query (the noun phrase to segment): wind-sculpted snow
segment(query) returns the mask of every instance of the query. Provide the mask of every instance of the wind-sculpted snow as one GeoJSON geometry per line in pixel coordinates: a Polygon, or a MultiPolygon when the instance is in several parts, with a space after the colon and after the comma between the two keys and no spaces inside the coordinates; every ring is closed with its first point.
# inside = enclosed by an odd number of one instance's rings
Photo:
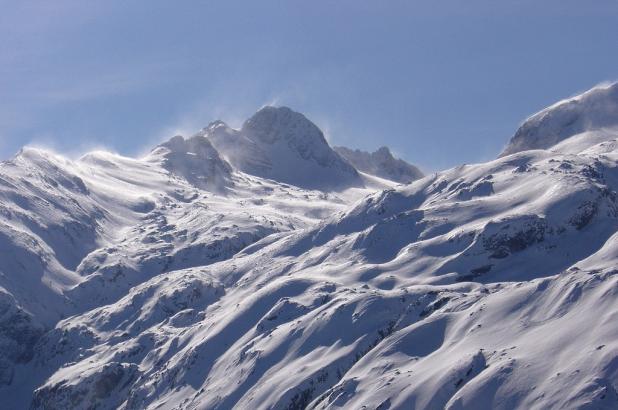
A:
{"type": "Polygon", "coordinates": [[[317,408],[432,408],[438,409],[487,408],[509,409],[514,408],[585,408],[608,409],[615,408],[618,401],[616,390],[618,371],[615,316],[618,312],[616,272],[584,273],[570,271],[554,277],[487,288],[483,297],[461,294],[448,299],[438,311],[433,311],[426,319],[412,323],[402,323],[391,336],[358,361],[339,382],[310,404],[317,408]]]}
{"type": "MultiPolygon", "coordinates": [[[[576,408],[615,409],[618,405],[618,278],[616,274],[618,222],[618,155],[615,149],[616,135],[609,129],[574,135],[548,150],[522,151],[487,163],[461,166],[378,192],[351,186],[344,191],[312,190],[240,171],[219,146],[245,134],[216,122],[206,131],[187,140],[175,138],[140,160],[100,152],[72,161],[38,152],[37,160],[20,166],[2,164],[2,217],[0,249],[14,256],[0,260],[0,346],[0,397],[8,408],[59,409],[337,409],[360,408],[393,409],[576,408]],[[60,220],[76,226],[65,233],[77,243],[73,249],[63,249],[69,241],[33,228],[32,219],[47,227],[60,220]],[[42,190],[44,177],[52,178],[60,188],[42,190]],[[46,199],[37,203],[35,189],[46,199]]],[[[268,112],[266,122],[255,126],[252,143],[286,139],[291,113],[268,112]]],[[[299,149],[311,158],[317,151],[299,149]]]]}
{"type": "MultiPolygon", "coordinates": [[[[401,282],[445,283],[473,279],[481,282],[525,279],[558,273],[584,257],[597,251],[617,231],[617,206],[614,182],[617,175],[614,160],[592,161],[586,158],[564,157],[539,152],[532,154],[520,154],[480,165],[460,167],[422,180],[409,186],[369,196],[350,211],[332,218],[307,233],[301,233],[290,239],[290,244],[278,252],[292,256],[327,254],[327,260],[350,260],[350,255],[355,255],[358,262],[367,273],[358,275],[365,281],[379,271],[393,271],[401,282]],[[492,187],[471,195],[470,188],[483,185],[492,187]],[[323,246],[329,246],[331,252],[325,252],[323,246]]],[[[375,280],[385,280],[381,274],[375,280]]]]}
{"type": "MultiPolygon", "coordinates": [[[[599,86],[577,96],[559,102],[543,110],[527,119],[517,131],[501,155],[507,155],[526,150],[537,149],[547,149],[558,144],[566,139],[585,132],[601,132],[605,129],[616,129],[618,125],[618,82],[599,86]]],[[[584,139],[594,141],[594,137],[589,135],[584,139]]]]}
{"type": "MultiPolygon", "coordinates": [[[[247,246],[271,234],[302,228],[344,207],[349,201],[370,191],[357,187],[341,193],[312,191],[251,176],[237,171],[224,161],[204,137],[198,136],[186,140],[178,136],[158,147],[143,159],[132,159],[104,152],[92,152],[77,160],[71,160],[41,149],[25,148],[15,158],[0,164],[0,292],[3,296],[0,313],[0,383],[14,385],[15,366],[30,360],[33,347],[41,335],[63,318],[118,301],[136,286],[167,272],[194,266],[203,266],[229,258],[247,246]]],[[[112,365],[113,373],[122,371],[112,365]]]]}
{"type": "MultiPolygon", "coordinates": [[[[41,353],[48,359],[61,357],[63,361],[73,362],[83,356],[82,351],[92,351],[100,341],[126,341],[130,336],[150,331],[153,326],[160,326],[163,320],[167,326],[182,328],[199,321],[201,310],[219,299],[225,292],[221,284],[205,275],[199,275],[189,272],[179,271],[166,276],[160,275],[151,281],[133,288],[121,299],[112,305],[96,308],[86,313],[78,320],[71,318],[60,322],[57,328],[48,333],[42,346],[48,350],[39,353],[37,359],[41,357],[41,353]]],[[[37,362],[40,367],[45,362],[37,362]]],[[[150,352],[144,350],[144,356],[150,352]]]]}

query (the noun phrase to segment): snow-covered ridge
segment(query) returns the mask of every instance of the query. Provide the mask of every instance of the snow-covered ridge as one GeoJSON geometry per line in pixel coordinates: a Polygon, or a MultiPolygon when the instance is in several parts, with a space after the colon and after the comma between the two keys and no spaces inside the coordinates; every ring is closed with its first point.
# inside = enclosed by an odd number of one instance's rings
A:
{"type": "Polygon", "coordinates": [[[333,147],[337,153],[347,160],[357,169],[372,175],[402,183],[408,183],[421,178],[425,175],[416,167],[399,158],[395,158],[387,147],[381,147],[374,152],[370,152],[362,151],[357,149],[353,150],[343,146],[333,147]]]}
{"type": "Polygon", "coordinates": [[[501,154],[503,156],[522,151],[534,149],[547,149],[570,137],[586,132],[618,127],[618,83],[610,83],[608,84],[600,85],[577,96],[563,100],[531,116],[522,124],[501,154]]]}
{"type": "MultiPolygon", "coordinates": [[[[265,237],[304,228],[343,208],[346,204],[372,191],[362,186],[339,185],[337,194],[307,189],[243,173],[223,159],[203,132],[188,138],[176,136],[156,147],[143,159],[128,158],[102,151],[91,152],[74,161],[41,149],[25,147],[14,158],[0,164],[0,284],[2,322],[7,324],[0,333],[0,384],[13,384],[15,365],[30,359],[37,339],[62,318],[119,300],[132,288],[160,274],[183,268],[206,265],[231,257],[247,246],[265,237]]],[[[309,141],[322,136],[312,125],[309,141]]],[[[304,134],[295,135],[300,145],[304,134]]]]}
{"type": "Polygon", "coordinates": [[[140,160],[97,151],[75,161],[30,148],[0,166],[0,383],[0,403],[8,408],[59,409],[344,409],[351,408],[411,409],[615,408],[618,403],[618,153],[614,136],[607,128],[577,134],[548,149],[517,152],[483,164],[464,165],[377,192],[348,182],[348,165],[303,118],[281,109],[267,110],[238,131],[218,121],[191,138],[174,137],[140,160]],[[331,189],[314,180],[315,190],[278,180],[273,145],[306,170],[332,172],[346,188],[331,189]]]}
{"type": "Polygon", "coordinates": [[[126,297],[62,321],[36,348],[33,361],[42,375],[51,363],[67,363],[41,381],[34,395],[35,407],[91,403],[110,408],[354,408],[366,404],[377,407],[386,403],[395,408],[578,408],[593,404],[610,409],[616,402],[616,326],[612,318],[617,312],[616,271],[607,258],[615,258],[618,221],[616,155],[594,158],[535,151],[506,157],[489,163],[455,168],[398,188],[371,195],[344,212],[332,215],[316,226],[256,242],[228,260],[161,274],[126,291],[126,297]],[[91,395],[96,386],[106,386],[107,399],[91,395]],[[570,358],[554,361],[548,351],[570,358]]]}
{"type": "Polygon", "coordinates": [[[372,154],[351,151],[347,153],[340,148],[341,153],[331,147],[318,127],[303,115],[286,107],[264,106],[245,122],[240,129],[233,129],[221,120],[214,121],[195,135],[188,138],[177,136],[155,148],[146,158],[150,162],[158,163],[173,174],[181,176],[200,188],[223,190],[230,182],[230,174],[233,170],[306,189],[314,189],[331,192],[340,192],[350,188],[383,188],[392,185],[388,182],[409,182],[422,176],[418,169],[402,160],[393,158],[388,148],[384,147],[372,154]]]}

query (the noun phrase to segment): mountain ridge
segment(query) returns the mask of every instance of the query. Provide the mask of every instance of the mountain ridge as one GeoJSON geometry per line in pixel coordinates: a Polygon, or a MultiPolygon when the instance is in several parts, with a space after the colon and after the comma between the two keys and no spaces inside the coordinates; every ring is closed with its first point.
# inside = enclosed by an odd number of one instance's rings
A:
{"type": "Polygon", "coordinates": [[[605,125],[567,136],[554,144],[556,134],[548,133],[547,149],[525,149],[485,163],[458,166],[404,184],[390,183],[383,189],[363,185],[349,184],[346,162],[328,146],[320,131],[292,113],[267,110],[264,117],[236,131],[219,120],[191,137],[173,137],[139,160],[105,152],[92,152],[75,161],[29,148],[0,165],[0,300],[0,398],[8,408],[147,409],[245,408],[334,409],[359,407],[405,409],[615,408],[618,398],[618,269],[618,134],[605,125]],[[269,153],[260,152],[274,145],[308,167],[339,170],[345,189],[313,189],[278,179],[269,153]],[[341,159],[345,168],[328,167],[341,159]],[[271,125],[283,124],[281,133],[271,125]]]}
{"type": "Polygon", "coordinates": [[[397,182],[406,184],[421,178],[425,175],[416,167],[399,158],[395,158],[387,147],[383,146],[372,152],[368,152],[357,149],[353,150],[342,146],[334,146],[334,150],[359,170],[370,174],[397,182]]]}

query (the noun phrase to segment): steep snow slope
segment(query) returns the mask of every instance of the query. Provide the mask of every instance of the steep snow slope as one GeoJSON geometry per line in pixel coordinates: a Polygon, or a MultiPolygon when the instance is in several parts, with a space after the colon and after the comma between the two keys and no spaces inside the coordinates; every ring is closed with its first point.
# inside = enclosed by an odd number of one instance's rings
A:
{"type": "Polygon", "coordinates": [[[120,299],[133,287],[159,274],[184,267],[201,266],[230,257],[248,245],[266,236],[307,226],[342,208],[351,200],[370,192],[363,188],[350,188],[335,194],[308,190],[248,175],[233,169],[203,136],[186,139],[178,136],[156,148],[143,159],[132,159],[104,152],[93,152],[73,161],[40,149],[25,148],[15,158],[0,165],[0,321],[0,384],[12,383],[14,364],[30,361],[34,344],[47,328],[53,327],[61,318],[120,299]]]}
{"type": "Polygon", "coordinates": [[[231,181],[232,167],[224,160],[220,156],[218,152],[207,139],[197,135],[186,139],[179,135],[152,150],[147,159],[152,162],[158,163],[165,169],[182,177],[188,182],[198,188],[213,191],[222,191],[231,181]]]}
{"type": "Polygon", "coordinates": [[[547,149],[568,138],[586,131],[592,131],[618,127],[618,82],[605,85],[601,85],[579,95],[559,102],[543,110],[527,119],[516,132],[501,155],[502,156],[533,149],[547,149]]]}
{"type": "Polygon", "coordinates": [[[23,150],[12,160],[0,164],[0,323],[0,384],[10,383],[13,376],[13,364],[28,361],[31,357],[34,344],[46,328],[53,326],[58,320],[74,311],[70,301],[64,293],[81,280],[74,270],[85,256],[103,243],[112,240],[112,231],[135,217],[131,207],[138,203],[125,196],[116,196],[111,202],[104,189],[93,193],[78,172],[78,165],[61,157],[40,150],[28,148],[23,150]]]}
{"type": "Polygon", "coordinates": [[[3,298],[30,348],[22,352],[16,330],[0,339],[11,347],[4,357],[10,378],[0,388],[0,396],[9,408],[60,409],[227,409],[378,408],[382,409],[583,408],[615,409],[618,404],[618,300],[617,296],[618,153],[612,129],[577,134],[548,149],[519,152],[487,163],[462,166],[363,197],[351,206],[345,203],[365,191],[355,187],[339,194],[308,190],[237,171],[229,153],[217,156],[202,139],[208,138],[217,153],[225,151],[212,135],[217,132],[251,138],[218,122],[189,142],[177,139],[156,149],[142,161],[96,152],[78,161],[55,160],[64,175],[77,174],[90,193],[76,198],[81,207],[93,203],[102,208],[93,242],[54,274],[56,294],[70,308],[52,330],[29,324],[39,317],[21,308],[20,299],[3,298]],[[169,160],[201,153],[208,164],[169,160]],[[224,183],[206,191],[214,173],[222,173],[224,183]]]}
{"type": "Polygon", "coordinates": [[[362,186],[363,182],[356,169],[336,153],[328,144],[323,134],[318,127],[301,114],[293,111],[286,107],[265,106],[245,122],[240,130],[234,130],[221,121],[213,122],[202,132],[233,166],[247,173],[310,189],[335,190],[352,186],[362,186]]]}
{"type": "Polygon", "coordinates": [[[344,147],[334,147],[333,149],[340,155],[351,163],[357,169],[366,173],[397,182],[404,183],[409,183],[424,176],[422,172],[416,167],[400,159],[395,159],[387,147],[382,147],[374,152],[367,152],[356,149],[354,150],[344,147]]]}

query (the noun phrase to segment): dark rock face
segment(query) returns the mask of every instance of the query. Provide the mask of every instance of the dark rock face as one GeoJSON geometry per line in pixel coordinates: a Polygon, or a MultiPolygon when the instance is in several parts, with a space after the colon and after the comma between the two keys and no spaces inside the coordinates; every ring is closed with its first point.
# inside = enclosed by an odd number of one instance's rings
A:
{"type": "Polygon", "coordinates": [[[569,223],[573,226],[578,230],[580,230],[587,226],[598,212],[598,204],[593,201],[587,201],[579,206],[574,215],[570,218],[569,223]]]}
{"type": "Polygon", "coordinates": [[[65,380],[54,384],[48,384],[36,390],[34,396],[31,407],[33,409],[51,409],[84,408],[92,409],[101,408],[115,408],[121,404],[124,396],[121,392],[126,392],[130,385],[138,376],[138,368],[137,364],[112,362],[98,369],[89,369],[88,374],[84,374],[84,383],[77,387],[65,384],[65,380]]]}
{"type": "Polygon", "coordinates": [[[44,331],[43,327],[34,322],[33,318],[29,314],[18,307],[13,297],[0,291],[0,385],[12,384],[15,363],[16,364],[28,362],[32,358],[35,344],[40,338],[44,331]]]}
{"type": "Polygon", "coordinates": [[[536,243],[543,242],[547,228],[547,222],[542,218],[536,215],[524,215],[524,216],[510,220],[501,221],[497,223],[490,223],[486,229],[486,235],[483,239],[483,248],[491,253],[490,258],[494,258],[499,259],[504,258],[513,253],[521,251],[536,243]]]}

